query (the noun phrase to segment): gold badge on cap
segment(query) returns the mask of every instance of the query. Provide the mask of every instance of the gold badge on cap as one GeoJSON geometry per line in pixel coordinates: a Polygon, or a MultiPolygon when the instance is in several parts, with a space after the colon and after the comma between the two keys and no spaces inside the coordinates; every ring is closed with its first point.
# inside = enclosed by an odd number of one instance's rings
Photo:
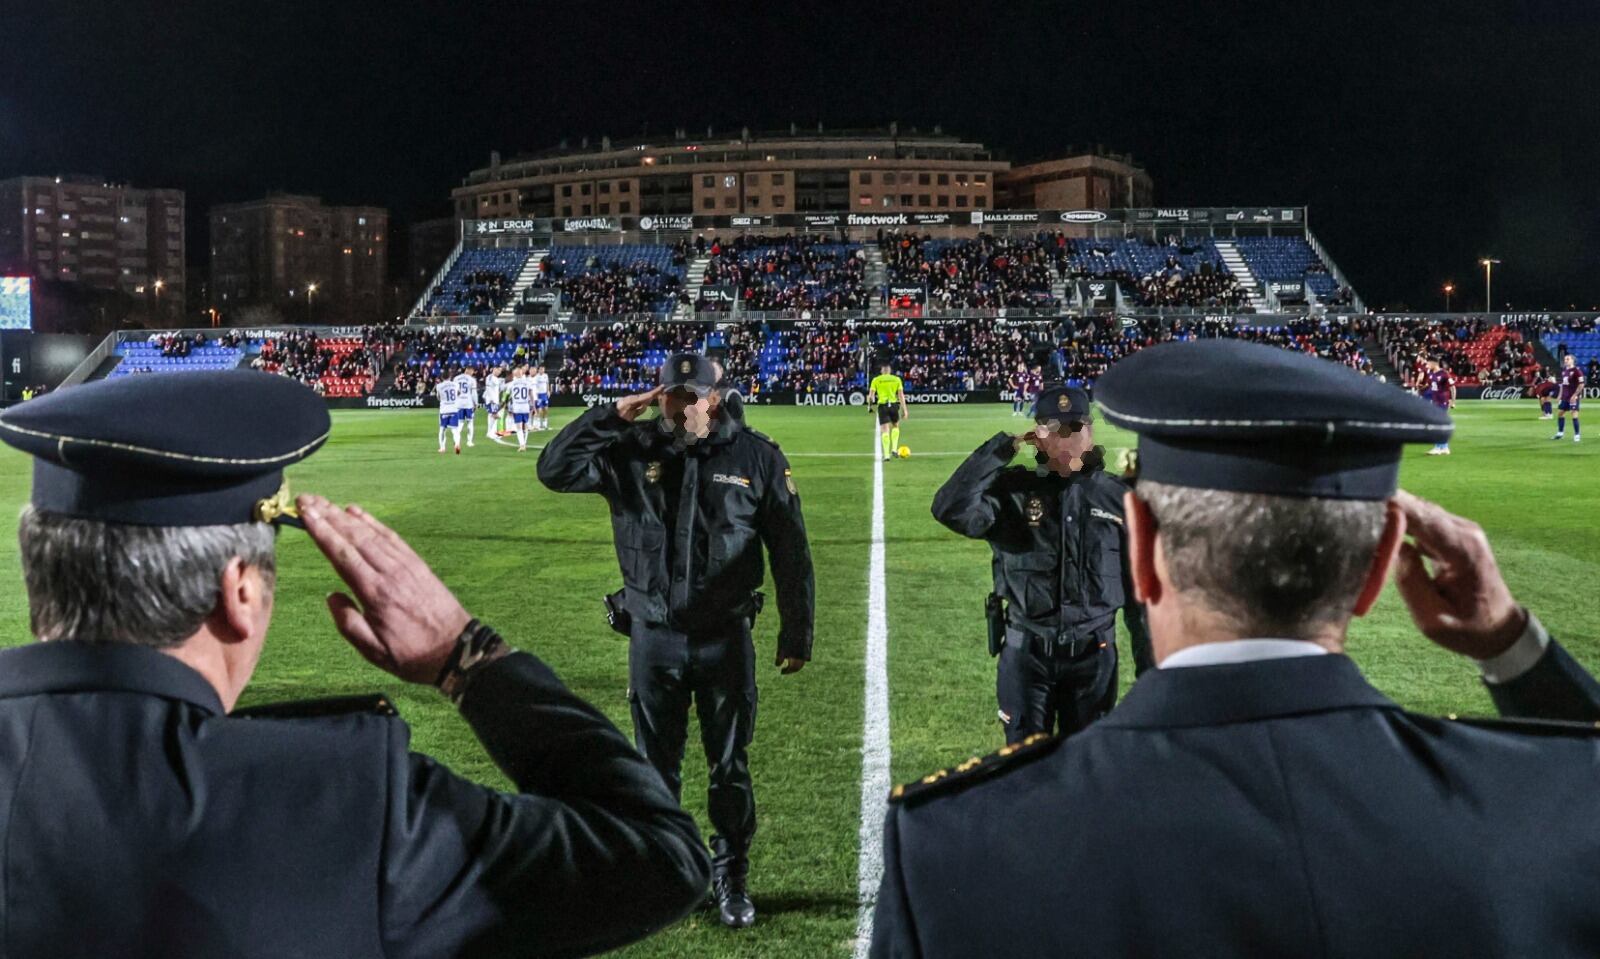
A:
{"type": "Polygon", "coordinates": [[[658,461],[653,461],[647,464],[644,474],[645,480],[649,483],[654,484],[659,482],[662,471],[662,464],[658,461]]]}
{"type": "Polygon", "coordinates": [[[1070,395],[1063,393],[1058,396],[1058,409],[1062,412],[1066,412],[1070,410],[1071,402],[1070,395]]]}
{"type": "Polygon", "coordinates": [[[253,512],[255,521],[270,524],[283,524],[303,528],[295,502],[290,492],[286,478],[276,493],[271,497],[262,499],[257,502],[253,512]]]}
{"type": "Polygon", "coordinates": [[[680,367],[680,373],[686,375],[690,374],[693,368],[693,364],[692,361],[686,359],[681,362],[680,367]]]}

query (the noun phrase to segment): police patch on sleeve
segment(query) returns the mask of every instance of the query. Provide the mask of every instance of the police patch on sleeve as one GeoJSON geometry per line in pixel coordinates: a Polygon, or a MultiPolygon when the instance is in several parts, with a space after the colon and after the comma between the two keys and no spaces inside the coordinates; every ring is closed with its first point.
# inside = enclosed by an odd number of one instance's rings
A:
{"type": "Polygon", "coordinates": [[[796,485],[792,477],[792,470],[789,468],[785,468],[784,473],[785,484],[788,491],[791,495],[797,495],[797,490],[796,485]]]}

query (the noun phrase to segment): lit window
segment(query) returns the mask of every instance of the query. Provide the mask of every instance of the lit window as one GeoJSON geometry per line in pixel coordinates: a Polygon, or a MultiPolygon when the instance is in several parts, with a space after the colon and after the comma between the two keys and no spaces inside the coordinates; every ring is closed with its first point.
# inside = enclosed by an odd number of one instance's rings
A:
{"type": "Polygon", "coordinates": [[[357,223],[362,226],[366,225],[366,217],[358,217],[357,223]]]}
{"type": "Polygon", "coordinates": [[[858,198],[858,204],[862,206],[871,206],[873,201],[871,196],[866,194],[861,194],[858,198]]]}

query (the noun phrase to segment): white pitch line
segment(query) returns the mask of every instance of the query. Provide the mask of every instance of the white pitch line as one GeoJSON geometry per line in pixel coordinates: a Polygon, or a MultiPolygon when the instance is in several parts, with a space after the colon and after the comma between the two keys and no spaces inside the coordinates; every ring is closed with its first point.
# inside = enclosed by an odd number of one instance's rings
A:
{"type": "MultiPolygon", "coordinates": [[[[862,751],[861,816],[859,839],[858,894],[859,907],[854,956],[863,959],[868,953],[872,936],[875,904],[884,869],[882,839],[890,781],[890,723],[888,697],[883,464],[881,456],[874,456],[872,526],[869,566],[867,642],[865,660],[865,702],[862,751]]],[[[871,432],[875,449],[879,441],[876,428],[871,432]]]]}
{"type": "MultiPolygon", "coordinates": [[[[799,452],[786,450],[785,455],[791,458],[802,457],[849,458],[863,458],[872,456],[881,460],[881,452],[873,453],[839,452],[835,451],[827,452],[799,452]]],[[[972,451],[933,451],[927,452],[913,453],[914,457],[966,457],[972,455],[972,451]]]]}

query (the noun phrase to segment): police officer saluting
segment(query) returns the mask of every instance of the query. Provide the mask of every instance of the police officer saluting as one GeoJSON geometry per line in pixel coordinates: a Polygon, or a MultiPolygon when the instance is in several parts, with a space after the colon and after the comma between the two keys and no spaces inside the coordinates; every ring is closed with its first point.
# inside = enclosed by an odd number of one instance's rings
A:
{"type": "Polygon", "coordinates": [[[408,545],[369,514],[315,497],[289,498],[282,470],[315,452],[329,436],[329,417],[322,399],[290,379],[249,371],[121,378],[63,390],[0,414],[0,440],[35,456],[32,502],[19,519],[21,560],[36,643],[0,652],[0,877],[0,919],[6,956],[310,957],[568,956],[603,951],[636,940],[682,915],[704,896],[710,866],[692,820],[620,732],[530,653],[516,651],[471,616],[408,545]],[[400,680],[440,688],[518,792],[493,792],[408,749],[409,730],[381,696],[234,710],[261,654],[273,609],[278,524],[302,525],[351,590],[328,598],[335,626],[363,657],[400,680]]]}
{"type": "Polygon", "coordinates": [[[1149,666],[1149,641],[1128,580],[1123,498],[1128,486],[1105,471],[1104,449],[1094,446],[1088,395],[1076,388],[1058,387],[1041,392],[1034,406],[1035,429],[1018,436],[1000,432],[967,458],[934,497],[933,514],[943,524],[961,535],[987,541],[992,548],[995,589],[987,604],[991,655],[999,655],[997,687],[1000,717],[1009,744],[1037,733],[1073,733],[1107,713],[1116,699],[1115,613],[1123,608],[1139,673],[1149,666]],[[1009,466],[1016,455],[1025,445],[1035,448],[1037,466],[1009,466]]]}
{"type": "Polygon", "coordinates": [[[715,829],[713,889],[724,925],[734,928],[750,926],[756,914],[747,892],[748,853],[757,822],[746,751],[754,731],[757,697],[751,625],[762,604],[763,543],[772,566],[781,618],[776,662],[785,675],[799,671],[811,655],[814,593],[813,569],[799,500],[787,461],[772,440],[748,428],[723,405],[716,367],[701,354],[673,354],[661,368],[656,389],[589,410],[562,430],[541,454],[537,474],[546,487],[559,492],[597,492],[608,500],[624,588],[613,613],[630,637],[629,695],[637,745],[677,795],[681,789],[681,769],[691,700],[697,710],[709,768],[708,814],[715,829]],[[661,416],[640,421],[641,414],[659,404],[661,416]]]}
{"type": "MultiPolygon", "coordinates": [[[[892,794],[871,955],[883,959],[988,956],[1003,941],[1007,955],[1065,957],[1145,956],[1498,957],[1599,955],[1600,687],[1512,596],[1481,528],[1396,488],[1404,444],[1445,441],[1453,429],[1443,409],[1332,362],[1259,343],[1208,339],[1155,346],[1120,361],[1099,380],[1096,397],[1106,420],[1139,433],[1140,479],[1127,504],[1128,555],[1158,661],[1108,716],[1073,737],[1039,739],[923,777],[892,794]],[[1391,573],[1419,632],[1444,649],[1471,659],[1503,714],[1544,722],[1450,720],[1408,713],[1369,684],[1346,653],[1353,621],[1373,610],[1391,573]]],[[[1354,642],[1403,643],[1389,632],[1354,642]]]]}

